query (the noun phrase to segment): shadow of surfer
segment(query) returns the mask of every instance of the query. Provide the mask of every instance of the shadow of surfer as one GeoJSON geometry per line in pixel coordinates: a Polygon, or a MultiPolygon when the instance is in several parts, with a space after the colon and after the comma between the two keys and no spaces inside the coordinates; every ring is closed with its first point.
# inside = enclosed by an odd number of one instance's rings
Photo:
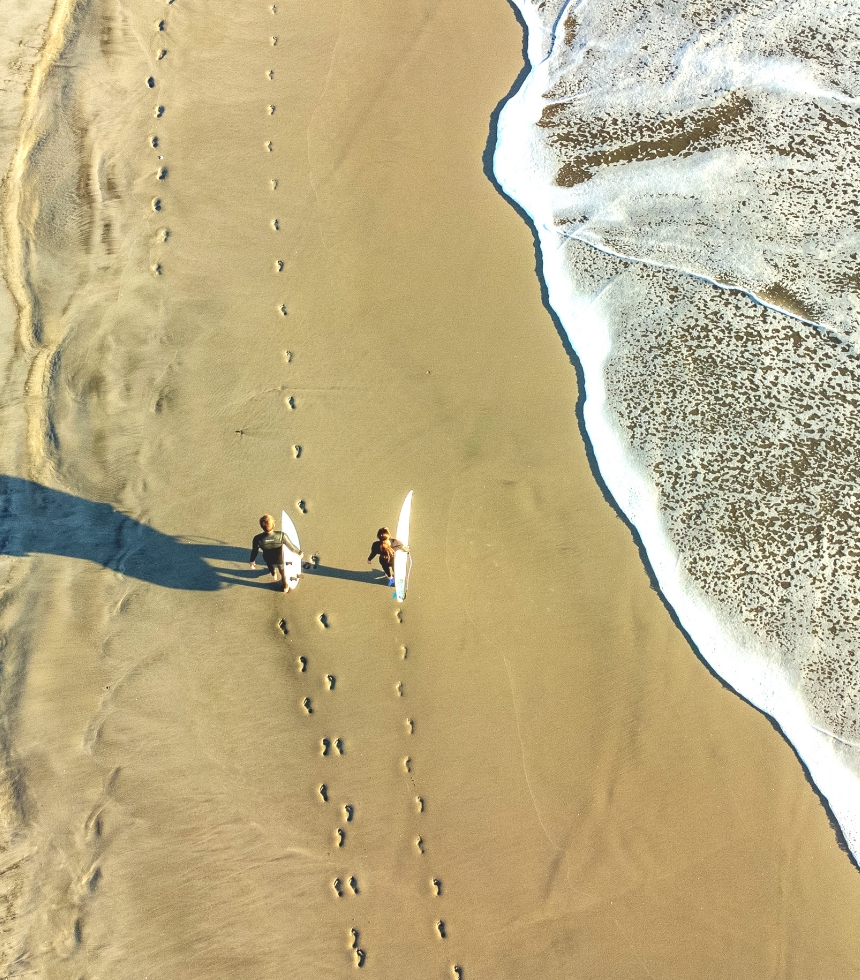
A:
{"type": "Polygon", "coordinates": [[[118,511],[109,504],[90,501],[22,478],[0,474],[0,553],[13,556],[44,554],[84,560],[133,578],[171,589],[213,591],[221,589],[222,577],[205,559],[236,560],[238,549],[217,543],[191,543],[162,533],[118,511]]]}

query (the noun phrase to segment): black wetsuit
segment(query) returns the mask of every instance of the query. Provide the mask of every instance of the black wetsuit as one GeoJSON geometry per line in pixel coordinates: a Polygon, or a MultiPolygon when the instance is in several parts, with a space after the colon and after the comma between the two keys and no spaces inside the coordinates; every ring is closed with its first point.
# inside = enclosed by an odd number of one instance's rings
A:
{"type": "Polygon", "coordinates": [[[254,563],[259,552],[262,551],[264,560],[271,574],[275,575],[275,568],[280,569],[282,581],[286,582],[286,575],[283,557],[282,545],[295,554],[300,554],[290,541],[285,532],[274,531],[262,532],[253,538],[250,563],[254,563]]]}
{"type": "MultiPolygon", "coordinates": [[[[393,561],[389,561],[382,552],[381,547],[382,542],[379,539],[373,542],[370,554],[368,557],[369,562],[373,557],[378,556],[380,565],[389,578],[393,578],[393,561]]],[[[398,540],[390,537],[388,543],[392,551],[396,551],[404,548],[404,545],[398,540]]]]}

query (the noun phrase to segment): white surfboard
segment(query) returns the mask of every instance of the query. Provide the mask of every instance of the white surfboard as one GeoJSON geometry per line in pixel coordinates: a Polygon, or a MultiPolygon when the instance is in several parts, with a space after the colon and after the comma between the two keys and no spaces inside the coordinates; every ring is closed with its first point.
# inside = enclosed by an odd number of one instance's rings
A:
{"type": "MultiPolygon", "coordinates": [[[[296,589],[302,570],[301,557],[289,550],[286,546],[282,546],[286,576],[286,583],[290,590],[296,589]]],[[[284,510],[282,513],[282,530],[293,545],[300,551],[299,538],[294,523],[284,510]]]]}
{"type": "MultiPolygon", "coordinates": [[[[402,602],[405,598],[411,569],[411,555],[401,550],[396,550],[394,559],[395,596],[398,602],[402,602]]],[[[401,509],[396,531],[395,538],[408,547],[409,540],[412,500],[413,492],[411,491],[407,494],[401,509]]]]}

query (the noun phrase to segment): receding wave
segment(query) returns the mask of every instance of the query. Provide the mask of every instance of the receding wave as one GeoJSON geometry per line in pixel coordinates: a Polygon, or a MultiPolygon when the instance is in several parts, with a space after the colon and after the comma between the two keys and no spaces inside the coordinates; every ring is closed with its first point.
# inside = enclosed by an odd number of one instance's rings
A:
{"type": "Polygon", "coordinates": [[[702,653],[727,682],[778,721],[828,800],[855,855],[860,853],[860,603],[855,584],[860,572],[860,357],[857,350],[860,232],[860,26],[852,3],[764,2],[749,8],[718,2],[615,3],[518,3],[529,30],[530,75],[501,112],[494,169],[505,191],[529,212],[538,231],[548,295],[584,367],[586,426],[606,485],[639,532],[663,591],[702,653]]]}

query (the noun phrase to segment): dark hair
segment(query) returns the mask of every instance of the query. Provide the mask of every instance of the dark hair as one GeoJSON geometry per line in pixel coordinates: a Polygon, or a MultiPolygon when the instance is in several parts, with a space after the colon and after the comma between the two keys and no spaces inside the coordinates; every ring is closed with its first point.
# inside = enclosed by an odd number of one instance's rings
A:
{"type": "Polygon", "coordinates": [[[391,533],[387,527],[381,527],[377,533],[377,538],[381,540],[385,534],[390,537],[391,533]]]}

